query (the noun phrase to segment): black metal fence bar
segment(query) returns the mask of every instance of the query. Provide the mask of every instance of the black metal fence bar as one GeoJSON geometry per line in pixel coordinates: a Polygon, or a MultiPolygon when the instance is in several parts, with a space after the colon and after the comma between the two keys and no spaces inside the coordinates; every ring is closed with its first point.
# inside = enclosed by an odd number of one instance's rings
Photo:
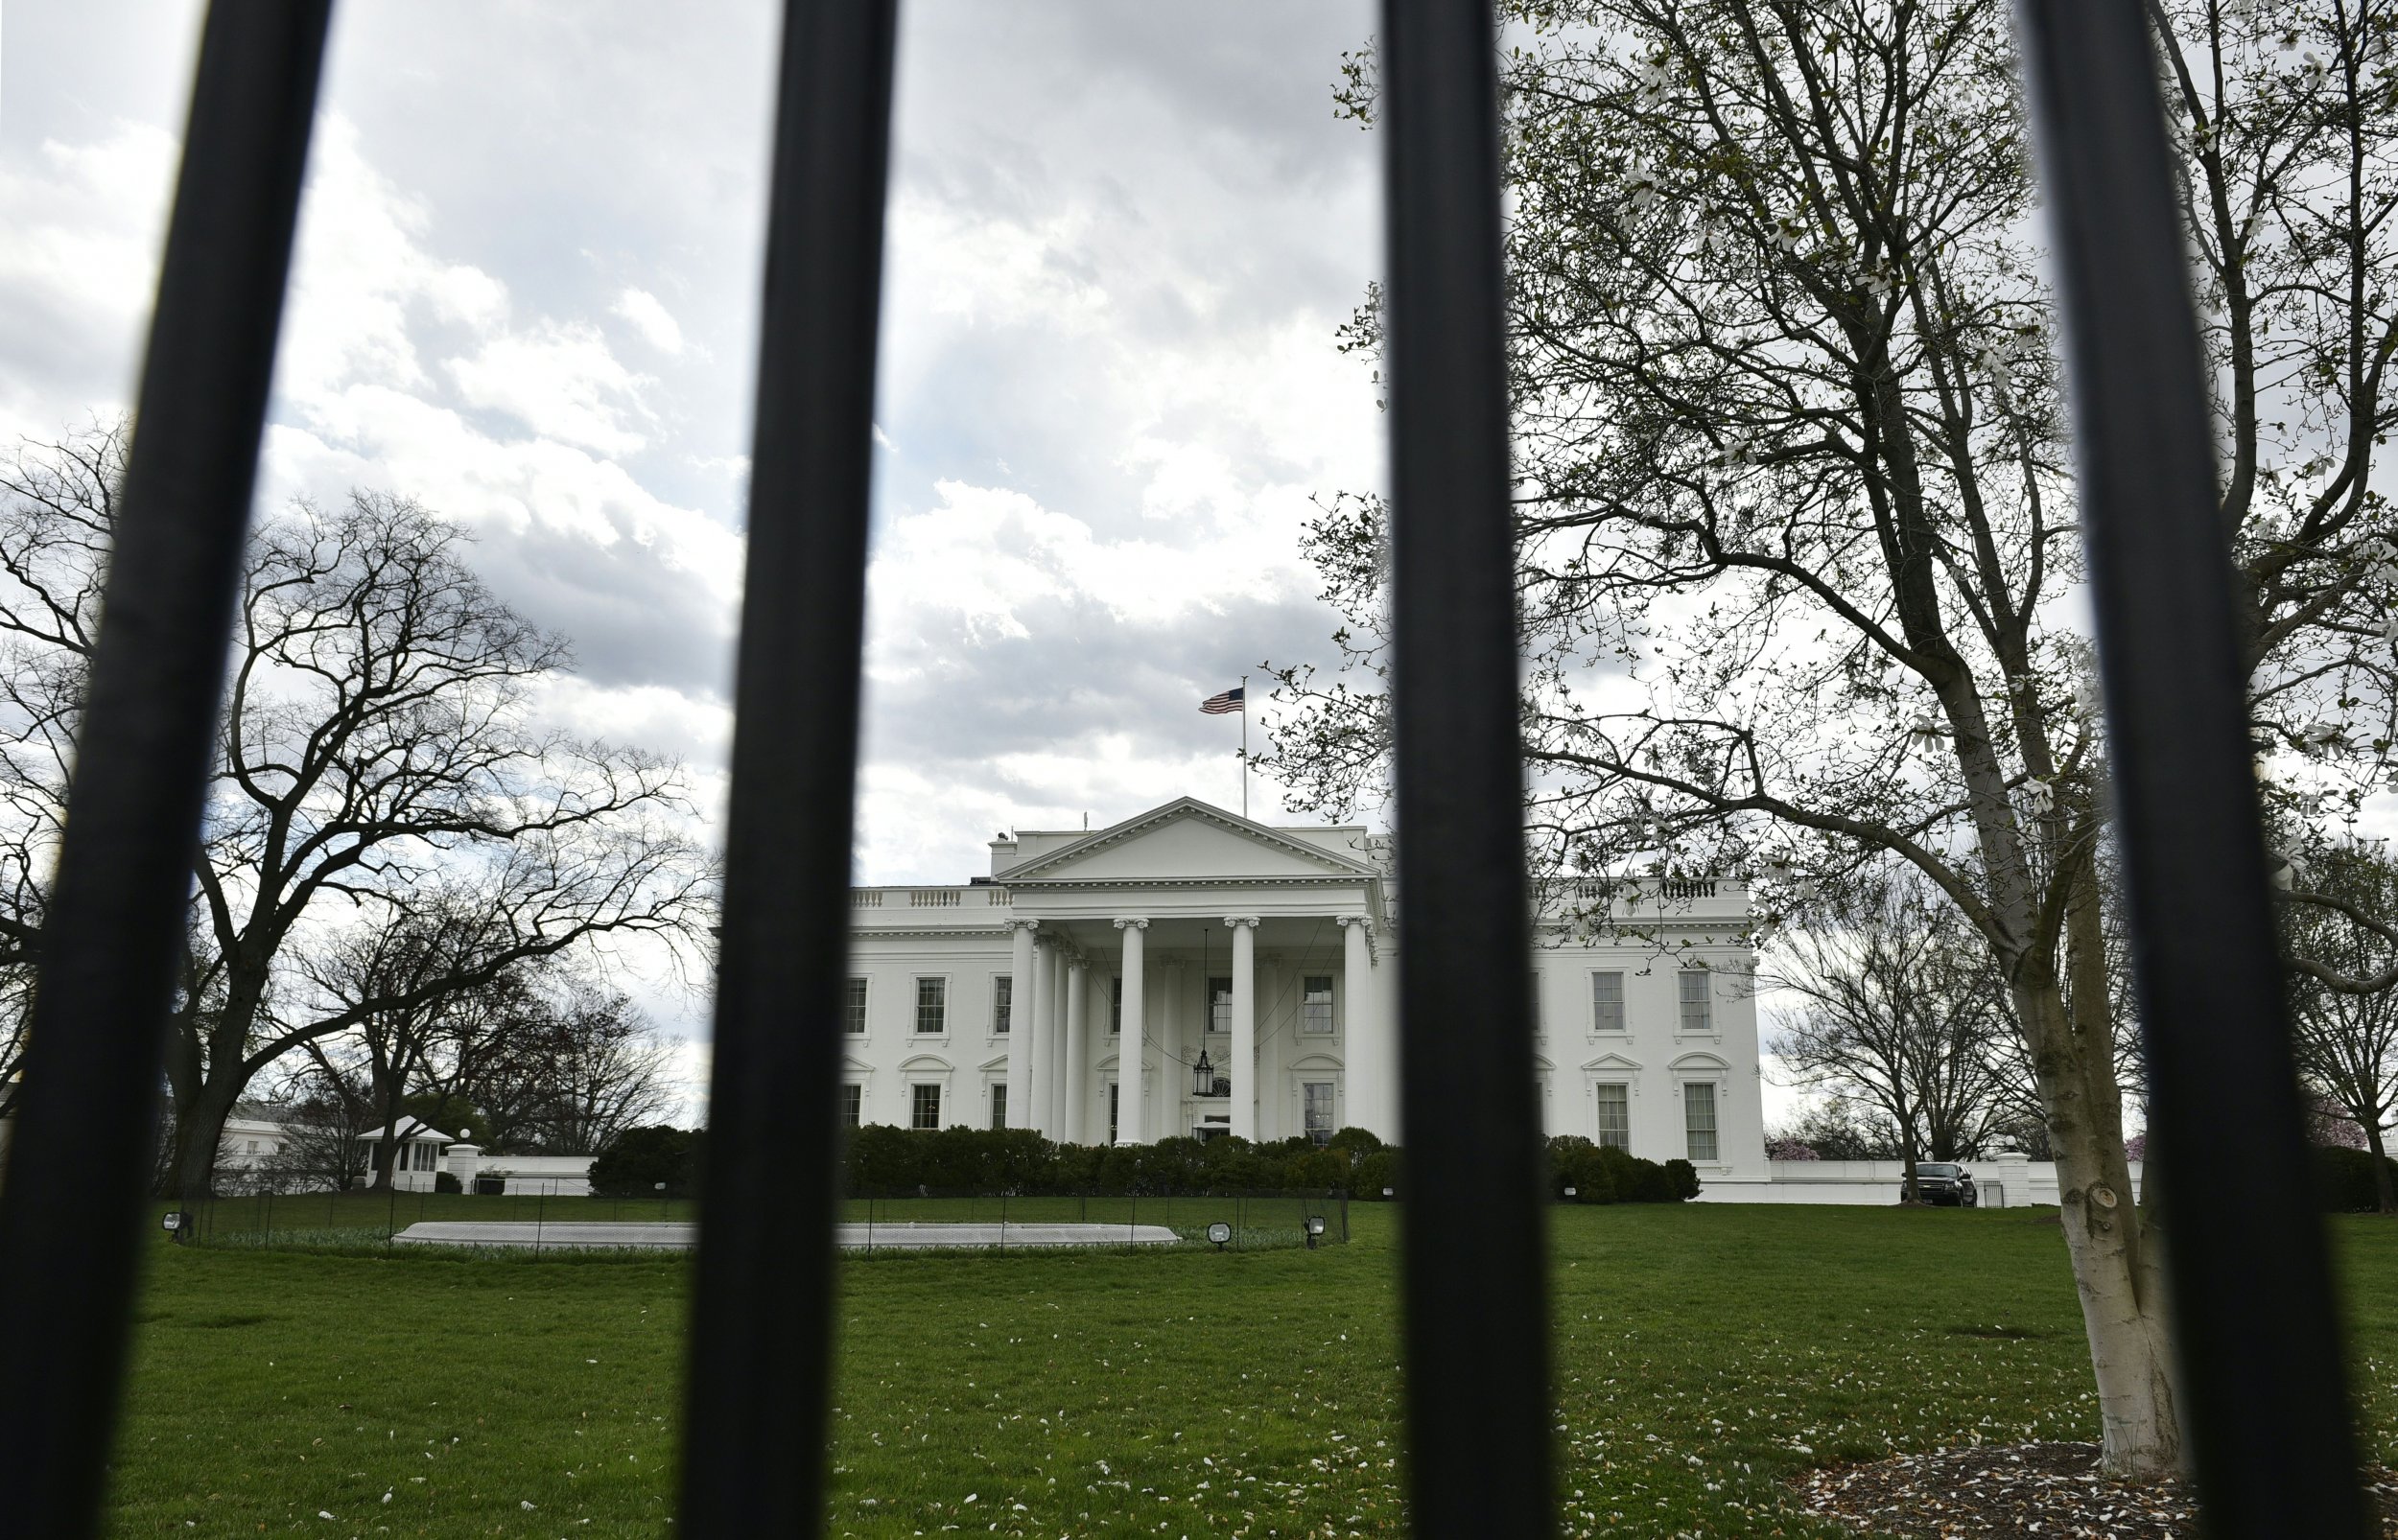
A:
{"type": "Polygon", "coordinates": [[[156,1114],[162,1033],[180,945],[255,470],[328,19],[329,0],[245,0],[212,6],[206,20],[106,592],[104,621],[93,652],[63,850],[51,890],[13,1155],[0,1204],[0,1321],[11,1322],[7,1394],[0,1396],[0,1480],[10,1533],[66,1538],[93,1533],[118,1393],[156,1114]]]}
{"type": "Polygon", "coordinates": [[[711,1094],[685,1429],[682,1534],[754,1537],[816,1533],[824,1511],[840,1126],[837,1110],[840,989],[846,967],[877,334],[896,6],[893,0],[790,0],[786,11],[773,161],[711,1094]]]}
{"type": "Polygon", "coordinates": [[[1528,955],[1530,925],[1523,846],[1508,409],[1505,385],[1494,20],[1488,0],[1385,0],[1380,53],[1387,148],[1398,845],[1406,890],[1406,942],[1401,964],[1402,1114],[1410,1173],[1403,1238],[1407,1415],[1414,1525],[1429,1536],[1537,1535],[1552,1528],[1542,1172],[1525,968],[1489,964],[1528,955]]]}
{"type": "Polygon", "coordinates": [[[2204,378],[2150,35],[2137,0],[2027,0],[2018,12],[2065,305],[2085,534],[2094,578],[2108,729],[2151,1086],[2150,1114],[2181,1368],[2182,1407],[2211,1536],[2363,1535],[2365,1531],[2323,1230],[2310,1199],[2298,1092],[2271,927],[2226,536],[2218,520],[2204,378]]]}

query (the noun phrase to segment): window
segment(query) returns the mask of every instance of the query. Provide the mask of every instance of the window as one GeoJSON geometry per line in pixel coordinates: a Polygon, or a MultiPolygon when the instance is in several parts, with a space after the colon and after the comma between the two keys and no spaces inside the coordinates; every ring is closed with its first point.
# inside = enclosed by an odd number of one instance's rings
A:
{"type": "Polygon", "coordinates": [[[1120,1083],[1111,1083],[1108,1086],[1108,1143],[1112,1146],[1118,1142],[1120,1096],[1120,1083]]]}
{"type": "Polygon", "coordinates": [[[1012,975],[997,975],[994,981],[993,1035],[1009,1035],[1012,1027],[1012,975]]]}
{"type": "Polygon", "coordinates": [[[1618,970],[1592,973],[1592,1030],[1596,1033],[1622,1033],[1627,1030],[1625,1013],[1624,989],[1624,974],[1618,970]]]}
{"type": "Polygon", "coordinates": [[[1123,979],[1119,975],[1111,977],[1109,985],[1110,1008],[1109,1032],[1111,1036],[1120,1035],[1122,1022],[1123,993],[1123,979]]]}
{"type": "Polygon", "coordinates": [[[1303,1083],[1303,1128],[1307,1137],[1318,1146],[1327,1144],[1334,1132],[1334,1085],[1327,1081],[1303,1083]]]}
{"type": "Polygon", "coordinates": [[[1679,974],[1681,1029],[1684,1033],[1708,1033],[1712,1031],[1711,1016],[1711,976],[1705,969],[1687,969],[1679,974]]]}
{"type": "Polygon", "coordinates": [[[847,978],[844,1005],[846,1032],[855,1035],[864,1035],[867,1030],[867,1009],[868,980],[863,977],[847,978]]]}
{"type": "Polygon", "coordinates": [[[1208,1032],[1217,1034],[1229,1033],[1232,1016],[1233,980],[1228,976],[1209,978],[1210,1012],[1208,1032]]]}
{"type": "Polygon", "coordinates": [[[259,1151],[259,1142],[255,1140],[248,1140],[246,1144],[246,1154],[255,1155],[259,1151]]]}
{"type": "Polygon", "coordinates": [[[936,1130],[940,1127],[941,1106],[941,1086],[920,1084],[911,1087],[911,1128],[917,1130],[936,1130]]]}
{"type": "Polygon", "coordinates": [[[1333,1008],[1333,981],[1330,975],[1306,975],[1304,979],[1301,1032],[1305,1035],[1330,1035],[1334,1030],[1333,1008]]]}
{"type": "Polygon", "coordinates": [[[856,1129],[862,1125],[862,1085],[851,1083],[841,1086],[842,1120],[845,1127],[856,1129]]]}
{"type": "Polygon", "coordinates": [[[990,1127],[995,1130],[1002,1130],[1008,1127],[1007,1116],[1007,1085],[1005,1082],[997,1082],[990,1086],[990,1127]]]}
{"type": "Polygon", "coordinates": [[[946,1032],[946,979],[938,977],[919,977],[916,981],[916,1011],[915,1031],[919,1034],[940,1034],[946,1032]]]}
{"type": "Polygon", "coordinates": [[[1688,1158],[1695,1162],[1712,1162],[1718,1158],[1715,1086],[1711,1084],[1687,1084],[1683,1088],[1688,1158]]]}
{"type": "Polygon", "coordinates": [[[1624,1083],[1599,1084],[1594,1088],[1596,1107],[1596,1142],[1602,1146],[1610,1146],[1629,1152],[1629,1087],[1624,1083]]]}

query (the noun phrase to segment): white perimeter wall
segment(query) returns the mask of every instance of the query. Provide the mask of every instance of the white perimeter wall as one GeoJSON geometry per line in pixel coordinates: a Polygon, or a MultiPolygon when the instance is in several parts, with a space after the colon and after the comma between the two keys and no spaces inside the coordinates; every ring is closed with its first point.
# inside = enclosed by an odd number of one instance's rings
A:
{"type": "MultiPolygon", "coordinates": [[[[1769,1161],[1770,1178],[1763,1182],[1706,1181],[1703,1186],[1701,1201],[1820,1204],[1894,1204],[1903,1174],[1902,1161],[1769,1161]]],[[[1984,1207],[2055,1205],[2059,1202],[2056,1163],[1998,1157],[1962,1163],[1974,1179],[1984,1207]]],[[[2142,1162],[2130,1162],[2133,1201],[2137,1202],[2142,1179],[2142,1162]]]]}

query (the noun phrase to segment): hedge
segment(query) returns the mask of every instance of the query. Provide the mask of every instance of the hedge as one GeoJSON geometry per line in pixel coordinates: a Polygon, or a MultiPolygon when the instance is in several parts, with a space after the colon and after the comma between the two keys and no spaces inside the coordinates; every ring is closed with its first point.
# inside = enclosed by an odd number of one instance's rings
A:
{"type": "MultiPolygon", "coordinates": [[[[1227,1135],[1208,1140],[1173,1136],[1152,1144],[1099,1147],[1057,1143],[1028,1130],[980,1130],[961,1126],[929,1132],[871,1124],[852,1132],[845,1172],[846,1189],[854,1196],[901,1196],[920,1191],[1032,1196],[1083,1193],[1183,1194],[1251,1189],[1342,1190],[1367,1202],[1403,1194],[1403,1153],[1365,1130],[1342,1129],[1323,1147],[1305,1137],[1259,1143],[1227,1135]]],[[[1569,1185],[1578,1202],[1672,1202],[1697,1197],[1700,1182],[1689,1161],[1653,1162],[1567,1134],[1548,1141],[1551,1195],[1563,1199],[1569,1185]]]]}
{"type": "Polygon", "coordinates": [[[661,1183],[669,1197],[682,1198],[694,1195],[697,1189],[697,1168],[705,1134],[661,1126],[625,1131],[595,1156],[589,1170],[590,1188],[594,1196],[619,1198],[656,1196],[661,1183]]]}
{"type": "MultiPolygon", "coordinates": [[[[2373,1166],[2375,1157],[2368,1151],[2318,1145],[2312,1152],[2317,1208],[2329,1212],[2374,1212],[2380,1207],[2373,1166]]],[[[2383,1159],[2398,1174],[2398,1163],[2383,1159]]]]}

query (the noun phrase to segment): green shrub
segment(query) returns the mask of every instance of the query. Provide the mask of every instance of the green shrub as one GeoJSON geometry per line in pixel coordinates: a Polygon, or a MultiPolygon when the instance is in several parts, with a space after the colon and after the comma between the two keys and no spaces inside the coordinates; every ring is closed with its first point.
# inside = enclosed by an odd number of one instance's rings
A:
{"type": "Polygon", "coordinates": [[[593,1196],[620,1198],[655,1196],[660,1182],[670,1197],[689,1197],[696,1191],[702,1134],[662,1126],[628,1130],[597,1155],[589,1170],[593,1196]]]}
{"type": "Polygon", "coordinates": [[[2369,1151],[2335,1147],[2317,1146],[2311,1152],[2317,1207],[2326,1212],[2377,1212],[2380,1201],[2374,1172],[2374,1157],[2369,1151]]]}
{"type": "Polygon", "coordinates": [[[457,1176],[447,1171],[435,1172],[434,1191],[437,1194],[456,1194],[463,1192],[461,1182],[457,1176]]]}
{"type": "Polygon", "coordinates": [[[1686,1159],[1675,1158],[1664,1162],[1674,1199],[1681,1201],[1696,1200],[1701,1190],[1701,1182],[1693,1164],[1686,1159]]]}
{"type": "Polygon", "coordinates": [[[1353,1197],[1374,1202],[1383,1201],[1385,1189],[1390,1189],[1395,1197],[1401,1191],[1400,1151],[1396,1147],[1384,1146],[1366,1155],[1358,1161],[1352,1174],[1351,1191],[1353,1197]]]}
{"type": "Polygon", "coordinates": [[[1630,1202],[1669,1202],[1679,1201],[1672,1177],[1663,1164],[1632,1155],[1629,1152],[1614,1146],[1603,1146],[1598,1149],[1598,1157],[1611,1178],[1615,1201],[1630,1202]]]}
{"type": "Polygon", "coordinates": [[[1344,1127],[1333,1133],[1328,1142],[1328,1148],[1348,1151],[1357,1159],[1385,1148],[1385,1140],[1368,1130],[1352,1127],[1344,1127]]]}

